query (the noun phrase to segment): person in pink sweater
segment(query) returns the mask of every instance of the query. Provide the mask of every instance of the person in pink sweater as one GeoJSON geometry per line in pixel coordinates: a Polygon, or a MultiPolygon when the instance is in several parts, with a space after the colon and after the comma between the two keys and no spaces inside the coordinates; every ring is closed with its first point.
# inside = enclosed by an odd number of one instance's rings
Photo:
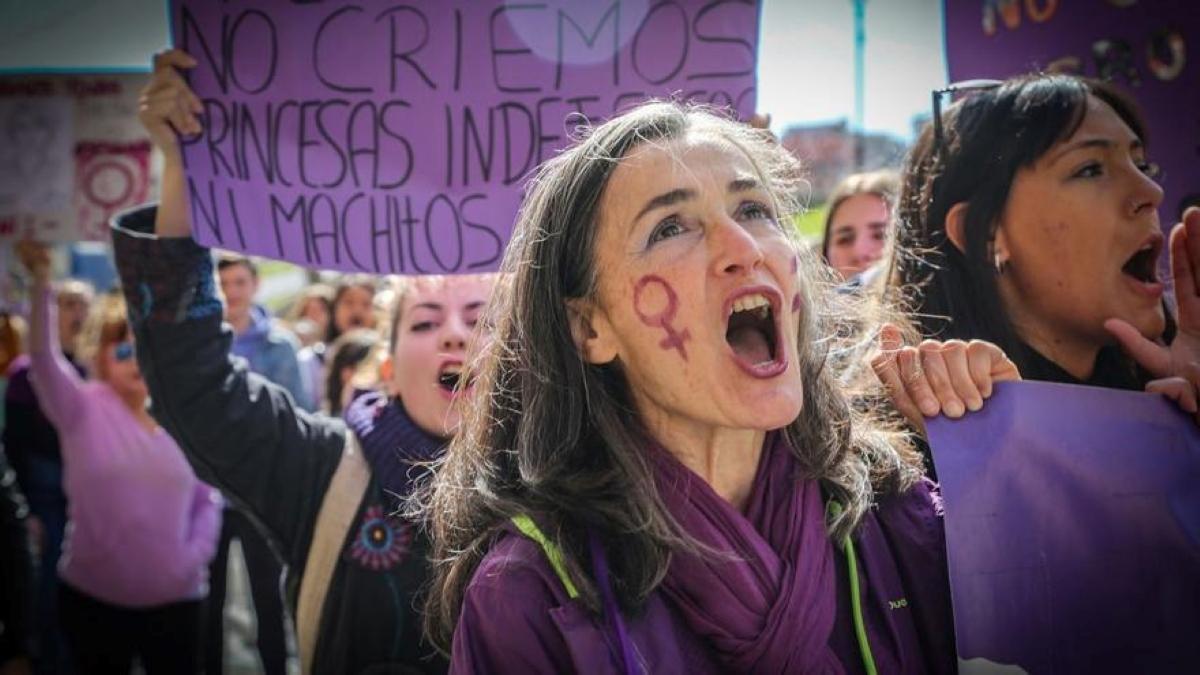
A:
{"type": "Polygon", "coordinates": [[[148,392],[138,366],[124,308],[103,302],[92,324],[95,381],[82,381],[62,354],[57,337],[53,293],[49,286],[49,255],[44,246],[26,240],[17,244],[18,255],[33,277],[30,346],[32,384],[61,440],[69,522],[58,566],[61,587],[59,601],[61,620],[78,671],[89,673],[128,673],[138,658],[147,674],[199,672],[201,620],[208,581],[208,565],[215,552],[222,507],[219,492],[198,480],[174,439],[159,427],[147,409],[148,392]]]}

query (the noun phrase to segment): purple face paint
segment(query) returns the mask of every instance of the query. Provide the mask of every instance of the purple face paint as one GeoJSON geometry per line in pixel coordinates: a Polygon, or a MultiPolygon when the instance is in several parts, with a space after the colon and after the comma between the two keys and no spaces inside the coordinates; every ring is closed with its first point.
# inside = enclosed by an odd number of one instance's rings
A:
{"type": "Polygon", "coordinates": [[[800,311],[802,304],[801,296],[798,292],[793,298],[791,308],[794,313],[800,311]]]}
{"type": "Polygon", "coordinates": [[[798,255],[794,255],[791,262],[791,273],[794,275],[798,273],[798,269],[799,265],[798,255]]]}
{"type": "Polygon", "coordinates": [[[634,291],[634,311],[645,325],[655,328],[660,328],[667,334],[659,344],[662,349],[675,349],[686,362],[687,358],[685,343],[691,337],[688,328],[678,332],[671,324],[676,315],[678,302],[676,293],[666,280],[656,275],[645,275],[636,283],[634,291]],[[649,302],[643,294],[650,285],[661,286],[665,299],[665,307],[659,312],[652,315],[646,311],[645,306],[649,302]]]}

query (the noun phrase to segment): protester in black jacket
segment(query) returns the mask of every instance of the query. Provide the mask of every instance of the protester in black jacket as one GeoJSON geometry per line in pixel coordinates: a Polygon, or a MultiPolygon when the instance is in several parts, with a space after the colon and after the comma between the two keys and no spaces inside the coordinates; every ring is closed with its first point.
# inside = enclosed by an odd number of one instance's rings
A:
{"type": "Polygon", "coordinates": [[[200,126],[186,106],[195,98],[175,69],[195,62],[180,51],[156,56],[156,72],[143,96],[142,121],[165,156],[161,207],[138,209],[119,218],[112,237],[115,256],[136,337],[138,361],[152,396],[153,414],[184,450],[199,477],[216,486],[257,523],[289,566],[288,601],[296,616],[302,668],[312,673],[443,672],[447,663],[422,639],[417,594],[426,579],[428,542],[419,525],[396,515],[414,468],[434,458],[457,425],[457,381],[469,336],[493,283],[489,277],[429,278],[399,289],[392,324],[390,396],[375,394],[358,399],[347,412],[354,434],[343,421],[300,409],[284,389],[247,370],[245,362],[230,355],[231,330],[222,324],[222,306],[215,289],[211,253],[191,240],[183,167],[176,133],[194,133],[200,126]]]}

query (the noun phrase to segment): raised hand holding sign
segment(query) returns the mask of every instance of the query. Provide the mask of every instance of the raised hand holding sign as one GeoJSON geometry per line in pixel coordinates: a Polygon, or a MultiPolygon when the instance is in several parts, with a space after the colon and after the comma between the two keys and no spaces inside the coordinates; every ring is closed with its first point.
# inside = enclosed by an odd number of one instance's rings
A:
{"type": "Polygon", "coordinates": [[[175,131],[195,132],[187,117],[199,113],[204,129],[182,141],[190,219],[198,242],[323,268],[376,273],[429,274],[482,272],[497,268],[520,201],[523,180],[567,141],[582,120],[598,121],[650,97],[679,97],[730,108],[746,119],[754,112],[758,3],[552,2],[526,6],[503,2],[329,3],[302,4],[267,0],[232,3],[179,0],[171,4],[175,42],[196,64],[183,74],[200,104],[186,96],[175,131]]]}

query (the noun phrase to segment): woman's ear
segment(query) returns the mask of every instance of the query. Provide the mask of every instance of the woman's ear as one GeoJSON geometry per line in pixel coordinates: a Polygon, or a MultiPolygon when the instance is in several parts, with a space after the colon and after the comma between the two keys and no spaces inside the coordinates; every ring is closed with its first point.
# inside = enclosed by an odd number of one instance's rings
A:
{"type": "Polygon", "coordinates": [[[586,362],[596,365],[606,364],[614,360],[618,353],[614,333],[607,317],[588,300],[579,298],[566,301],[568,318],[574,343],[586,362]]]}
{"type": "Polygon", "coordinates": [[[382,360],[379,366],[379,377],[385,391],[391,396],[396,395],[392,381],[394,366],[393,358],[390,354],[382,360]]]}
{"type": "Polygon", "coordinates": [[[968,208],[968,202],[958,202],[952,206],[945,216],[945,228],[946,236],[951,242],[960,252],[965,254],[966,242],[965,219],[968,208]]]}

